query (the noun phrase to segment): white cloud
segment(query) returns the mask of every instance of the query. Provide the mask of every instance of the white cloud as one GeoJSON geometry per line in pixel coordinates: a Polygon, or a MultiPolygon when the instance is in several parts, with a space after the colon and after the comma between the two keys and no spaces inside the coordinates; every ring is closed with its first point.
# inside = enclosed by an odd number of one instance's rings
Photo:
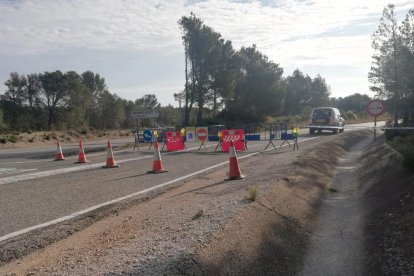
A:
{"type": "Polygon", "coordinates": [[[356,93],[367,94],[372,97],[375,94],[367,89],[370,84],[366,76],[365,77],[361,76],[362,77],[356,77],[352,78],[348,77],[338,78],[330,78],[330,85],[332,91],[333,91],[331,96],[336,98],[341,97],[345,97],[348,95],[356,93]]]}
{"type": "MultiPolygon", "coordinates": [[[[191,11],[226,39],[231,40],[236,48],[256,44],[258,48],[272,60],[288,68],[312,66],[351,66],[360,71],[369,67],[372,53],[369,35],[377,28],[384,7],[388,4],[388,0],[359,0],[337,1],[326,0],[304,1],[288,0],[244,1],[216,0],[197,1],[173,0],[96,0],[92,1],[76,0],[21,0],[19,1],[0,1],[0,42],[0,58],[14,56],[17,63],[29,56],[43,56],[47,53],[65,52],[68,57],[70,52],[86,49],[93,54],[94,50],[111,52],[118,51],[144,54],[147,51],[182,55],[181,33],[177,21],[184,15],[189,15],[191,11]]],[[[411,1],[397,0],[393,2],[404,15],[408,8],[414,8],[411,1]]],[[[94,71],[108,71],[101,66],[109,66],[104,62],[87,65],[94,71]]],[[[14,69],[0,65],[0,78],[7,78],[7,74],[14,69]]],[[[366,72],[360,75],[360,84],[366,86],[366,72]]],[[[181,79],[169,83],[173,88],[185,78],[182,73],[181,79]]],[[[175,60],[165,59],[165,63],[174,68],[175,60]]],[[[342,73],[338,71],[335,80],[341,79],[342,73]]],[[[107,81],[116,76],[105,75],[107,81]]],[[[139,83],[133,86],[129,84],[123,87],[139,87],[139,83]]],[[[177,64],[176,69],[181,70],[183,64],[177,64]]],[[[40,64],[38,72],[45,70],[40,64]]],[[[30,68],[35,68],[37,64],[30,64],[30,68]]],[[[326,82],[335,81],[333,77],[326,82]]],[[[115,80],[116,84],[123,80],[115,80]]],[[[147,62],[145,66],[152,67],[147,62]]],[[[128,94],[126,88],[123,93],[128,94]]]]}
{"type": "Polygon", "coordinates": [[[150,85],[128,86],[124,87],[118,87],[112,90],[110,85],[109,88],[112,92],[122,96],[124,98],[135,100],[147,94],[155,94],[159,102],[164,106],[170,104],[174,106],[178,106],[178,102],[175,102],[173,94],[179,92],[184,88],[181,86],[172,86],[170,85],[166,86],[158,85],[157,83],[153,83],[150,85]]]}
{"type": "Polygon", "coordinates": [[[0,41],[7,41],[8,47],[3,46],[1,50],[13,52],[16,48],[26,51],[36,51],[54,49],[86,48],[99,49],[136,49],[140,50],[162,48],[180,45],[180,34],[177,22],[180,14],[175,6],[169,6],[168,2],[155,4],[160,1],[121,1],[113,0],[109,1],[103,0],[90,1],[74,0],[34,0],[30,1],[23,1],[15,7],[8,5],[0,5],[0,13],[5,15],[0,18],[0,41]]]}

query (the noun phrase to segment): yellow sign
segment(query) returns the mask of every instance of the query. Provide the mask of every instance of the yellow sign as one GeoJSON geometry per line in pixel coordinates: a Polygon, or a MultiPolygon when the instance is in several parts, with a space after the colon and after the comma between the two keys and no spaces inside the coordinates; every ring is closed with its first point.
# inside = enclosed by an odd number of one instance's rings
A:
{"type": "Polygon", "coordinates": [[[218,133],[218,137],[221,138],[222,136],[222,132],[220,130],[218,133]]]}
{"type": "Polygon", "coordinates": [[[155,129],[153,132],[153,134],[154,138],[158,138],[158,133],[155,129]]]}
{"type": "Polygon", "coordinates": [[[180,134],[182,137],[185,136],[185,128],[182,128],[180,132],[180,134]]]}
{"type": "Polygon", "coordinates": [[[293,136],[296,138],[298,138],[299,134],[299,128],[297,127],[296,126],[293,130],[293,136]]]}

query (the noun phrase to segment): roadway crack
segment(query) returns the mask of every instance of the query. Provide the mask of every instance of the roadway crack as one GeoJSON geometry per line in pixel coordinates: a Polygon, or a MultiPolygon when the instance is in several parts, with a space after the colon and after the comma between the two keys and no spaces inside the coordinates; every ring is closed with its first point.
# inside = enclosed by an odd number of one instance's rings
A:
{"type": "Polygon", "coordinates": [[[318,237],[323,238],[323,236],[317,235],[314,234],[301,225],[291,218],[277,211],[274,207],[270,207],[258,201],[255,202],[271,212],[278,215],[279,216],[291,223],[304,232],[311,236],[315,236],[318,237]]]}

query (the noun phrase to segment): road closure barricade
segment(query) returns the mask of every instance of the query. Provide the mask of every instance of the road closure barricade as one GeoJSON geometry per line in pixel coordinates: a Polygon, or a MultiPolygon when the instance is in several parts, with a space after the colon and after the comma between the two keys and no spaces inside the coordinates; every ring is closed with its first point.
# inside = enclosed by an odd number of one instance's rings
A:
{"type": "Polygon", "coordinates": [[[218,134],[223,128],[224,130],[224,125],[212,125],[208,126],[208,140],[211,141],[219,141],[220,139],[218,134]]]}
{"type": "Polygon", "coordinates": [[[205,141],[207,140],[208,136],[208,127],[196,127],[196,134],[197,140],[203,142],[200,145],[199,149],[200,151],[203,146],[206,151],[207,149],[207,147],[205,145],[205,141]]]}
{"type": "Polygon", "coordinates": [[[292,125],[292,123],[283,122],[280,122],[276,123],[268,124],[267,127],[269,131],[269,142],[265,148],[264,150],[266,150],[271,144],[275,150],[277,149],[275,145],[273,144],[273,140],[282,140],[282,136],[283,136],[288,132],[289,126],[290,125],[292,125]]]}
{"type": "Polygon", "coordinates": [[[182,136],[180,131],[176,132],[165,132],[165,136],[166,140],[165,139],[166,150],[169,151],[178,151],[185,150],[185,146],[183,140],[183,136],[182,136]]]}
{"type": "Polygon", "coordinates": [[[230,146],[230,142],[233,142],[234,148],[237,151],[245,151],[245,139],[244,130],[242,129],[237,129],[233,130],[222,130],[221,146],[222,152],[229,152],[230,146]]]}
{"type": "Polygon", "coordinates": [[[246,149],[247,147],[247,142],[252,141],[269,141],[264,150],[266,150],[269,146],[273,146],[274,149],[278,149],[273,142],[276,140],[284,141],[285,136],[284,135],[288,133],[288,129],[292,129],[292,123],[286,122],[277,122],[273,123],[264,123],[246,124],[243,128],[245,132],[246,149]]]}
{"type": "Polygon", "coordinates": [[[186,138],[186,142],[195,142],[196,140],[196,128],[194,127],[186,127],[185,130],[186,138]]]}

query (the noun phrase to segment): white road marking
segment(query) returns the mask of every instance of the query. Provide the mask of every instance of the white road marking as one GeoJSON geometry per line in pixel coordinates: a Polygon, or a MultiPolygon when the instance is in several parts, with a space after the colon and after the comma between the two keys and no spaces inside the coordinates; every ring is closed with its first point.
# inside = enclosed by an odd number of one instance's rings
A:
{"type": "MultiPolygon", "coordinates": [[[[0,242],[26,233],[31,232],[30,231],[57,224],[64,221],[72,219],[79,216],[103,207],[141,195],[175,183],[219,167],[225,165],[229,163],[229,161],[225,161],[220,163],[198,171],[192,173],[172,180],[137,192],[112,200],[99,204],[93,206],[66,216],[62,217],[40,224],[17,231],[8,234],[0,237],[0,242]]],[[[265,151],[259,151],[250,153],[237,158],[242,159],[257,155],[263,152],[266,152],[275,149],[269,149],[265,151]]],[[[315,139],[319,137],[314,137],[309,139],[299,140],[298,143],[304,142],[315,139]]]]}
{"type": "Polygon", "coordinates": [[[31,163],[48,162],[52,162],[55,160],[44,160],[39,159],[39,160],[23,161],[7,162],[1,162],[0,165],[9,164],[24,164],[31,163]]]}
{"type": "Polygon", "coordinates": [[[35,168],[30,169],[26,169],[10,168],[0,168],[0,175],[7,175],[21,173],[29,171],[39,170],[35,168]]]}
{"type": "Polygon", "coordinates": [[[0,174],[3,172],[7,172],[12,171],[17,169],[15,168],[0,168],[0,174]]]}

